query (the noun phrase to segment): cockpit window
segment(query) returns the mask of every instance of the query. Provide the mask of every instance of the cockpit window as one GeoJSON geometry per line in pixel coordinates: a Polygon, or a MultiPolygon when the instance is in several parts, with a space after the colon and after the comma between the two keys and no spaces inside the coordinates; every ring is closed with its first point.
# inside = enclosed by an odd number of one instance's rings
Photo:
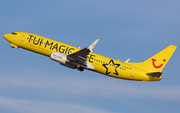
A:
{"type": "Polygon", "coordinates": [[[17,33],[13,32],[12,35],[17,35],[17,33]]]}

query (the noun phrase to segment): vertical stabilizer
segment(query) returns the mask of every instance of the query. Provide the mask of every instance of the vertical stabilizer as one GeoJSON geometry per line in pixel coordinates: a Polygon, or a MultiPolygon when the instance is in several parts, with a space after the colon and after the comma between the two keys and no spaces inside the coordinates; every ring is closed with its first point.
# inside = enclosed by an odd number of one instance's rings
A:
{"type": "Polygon", "coordinates": [[[141,68],[148,71],[149,72],[161,72],[169,60],[172,55],[176,49],[177,47],[173,45],[170,45],[164,49],[148,59],[143,62],[139,63],[129,63],[127,64],[133,65],[137,67],[141,68]]]}

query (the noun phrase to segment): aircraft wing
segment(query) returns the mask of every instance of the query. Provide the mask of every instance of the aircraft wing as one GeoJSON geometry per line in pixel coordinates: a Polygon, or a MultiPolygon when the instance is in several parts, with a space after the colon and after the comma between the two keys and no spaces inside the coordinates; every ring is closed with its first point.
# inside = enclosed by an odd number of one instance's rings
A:
{"type": "Polygon", "coordinates": [[[87,55],[89,54],[90,50],[86,48],[82,49],[74,53],[67,56],[68,60],[75,62],[79,64],[85,64],[85,63],[87,59],[87,55]]]}
{"type": "Polygon", "coordinates": [[[67,56],[68,60],[75,62],[82,65],[86,66],[87,56],[89,53],[90,52],[92,52],[92,50],[99,40],[98,38],[97,40],[92,43],[92,44],[85,48],[78,51],[67,56]]]}

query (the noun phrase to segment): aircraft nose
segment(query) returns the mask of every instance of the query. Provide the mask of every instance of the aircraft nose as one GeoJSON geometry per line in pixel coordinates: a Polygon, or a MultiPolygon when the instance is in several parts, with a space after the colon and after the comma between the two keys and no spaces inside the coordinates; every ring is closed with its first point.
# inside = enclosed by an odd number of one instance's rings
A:
{"type": "Polygon", "coordinates": [[[8,34],[4,34],[3,36],[6,40],[8,38],[8,34]]]}
{"type": "Polygon", "coordinates": [[[9,34],[4,34],[3,36],[6,40],[10,42],[10,34],[8,33],[9,34]]]}

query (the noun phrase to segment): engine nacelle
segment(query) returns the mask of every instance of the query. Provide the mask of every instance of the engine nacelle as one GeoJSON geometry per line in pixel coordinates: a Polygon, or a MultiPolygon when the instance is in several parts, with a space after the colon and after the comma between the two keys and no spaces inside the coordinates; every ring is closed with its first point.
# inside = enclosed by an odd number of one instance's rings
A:
{"type": "Polygon", "coordinates": [[[55,61],[60,62],[61,64],[65,64],[70,61],[67,59],[67,55],[63,53],[53,52],[52,52],[50,56],[51,59],[55,61]]]}

